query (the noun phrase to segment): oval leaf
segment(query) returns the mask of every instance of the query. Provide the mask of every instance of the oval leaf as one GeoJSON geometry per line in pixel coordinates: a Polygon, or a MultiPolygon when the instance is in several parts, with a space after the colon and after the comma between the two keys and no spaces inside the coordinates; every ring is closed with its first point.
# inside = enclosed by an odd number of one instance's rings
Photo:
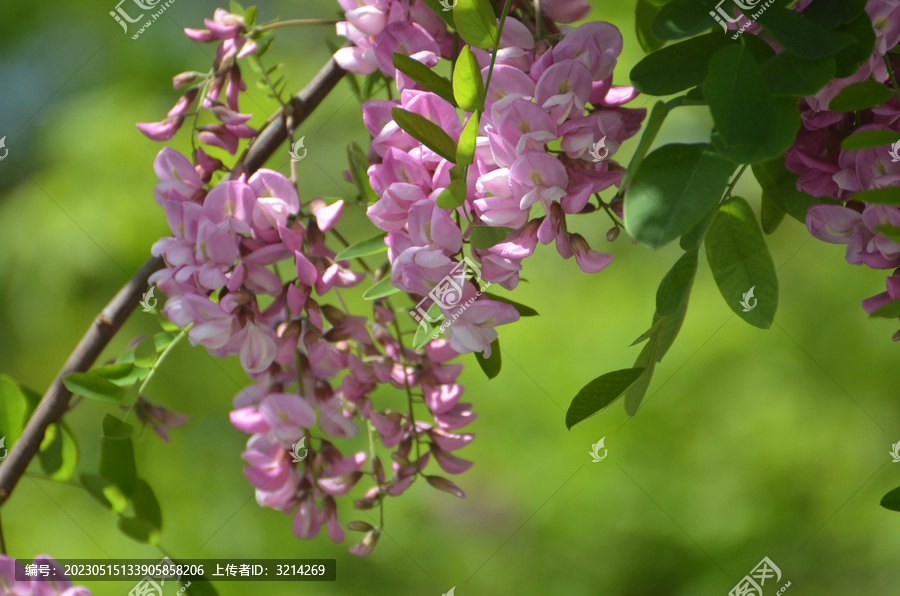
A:
{"type": "Polygon", "coordinates": [[[892,145],[900,140],[900,132],[885,130],[871,130],[867,131],[858,132],[844,139],[841,144],[842,149],[854,150],[884,146],[892,145]]]}
{"type": "Polygon", "coordinates": [[[506,227],[470,226],[469,239],[472,247],[478,249],[488,249],[504,241],[511,232],[516,230],[506,227]]]}
{"type": "Polygon", "coordinates": [[[656,311],[661,317],[676,313],[689,295],[693,284],[698,265],[698,250],[694,249],[683,254],[664,277],[657,291],[656,304],[656,311]]]}
{"type": "Polygon", "coordinates": [[[706,77],[711,56],[721,48],[731,43],[725,36],[718,32],[689,39],[667,47],[662,48],[647,56],[632,69],[630,76],[633,84],[636,89],[648,95],[659,96],[671,95],[691,88],[703,83],[706,77]]]}
{"type": "Polygon", "coordinates": [[[893,92],[885,85],[872,80],[867,80],[849,85],[840,91],[829,104],[829,111],[846,112],[859,111],[883,104],[891,99],[893,92]]]}
{"type": "Polygon", "coordinates": [[[373,300],[392,295],[401,291],[400,290],[392,286],[390,277],[386,277],[375,284],[365,291],[362,297],[367,300],[373,300]]]}
{"type": "Polygon", "coordinates": [[[566,415],[566,425],[569,430],[576,424],[606,408],[625,392],[632,383],[644,372],[644,368],[630,368],[607,373],[595,379],[583,387],[572,401],[566,415]]]}
{"type": "Polygon", "coordinates": [[[498,41],[497,18],[489,0],[457,0],[453,10],[453,20],[460,35],[467,44],[480,49],[490,49],[497,45],[498,41]]]}
{"type": "Polygon", "coordinates": [[[392,108],[391,113],[398,126],[439,155],[451,162],[456,163],[456,143],[444,130],[421,115],[399,108],[392,108]]]}
{"type": "Polygon", "coordinates": [[[334,259],[336,261],[362,257],[380,253],[386,251],[388,248],[384,241],[387,233],[382,233],[372,237],[353,244],[338,253],[334,259]]]}
{"type": "Polygon", "coordinates": [[[501,352],[499,346],[499,339],[495,339],[490,345],[491,351],[491,355],[486,359],[481,352],[475,352],[475,356],[481,368],[486,375],[488,379],[494,379],[499,373],[502,366],[501,352]]]}
{"type": "Polygon", "coordinates": [[[392,59],[394,67],[408,76],[427,90],[433,92],[449,102],[456,107],[456,102],[454,98],[454,89],[450,82],[446,79],[433,72],[431,69],[420,62],[403,54],[395,53],[392,59]]]}
{"type": "Polygon", "coordinates": [[[125,394],[125,390],[105,379],[93,375],[89,373],[80,373],[76,372],[68,375],[63,380],[66,388],[74,394],[81,395],[88,398],[108,403],[121,404],[125,394]]]}
{"type": "Polygon", "coordinates": [[[452,83],[453,95],[459,107],[466,111],[474,113],[484,108],[484,93],[481,69],[474,54],[468,46],[464,46],[458,55],[454,70],[452,83]]]}

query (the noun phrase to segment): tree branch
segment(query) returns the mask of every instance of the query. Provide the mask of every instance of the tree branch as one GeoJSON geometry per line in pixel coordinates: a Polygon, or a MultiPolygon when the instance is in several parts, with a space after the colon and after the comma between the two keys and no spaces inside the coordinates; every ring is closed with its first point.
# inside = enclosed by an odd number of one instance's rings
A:
{"type": "MultiPolygon", "coordinates": [[[[18,440],[9,451],[8,457],[0,465],[0,506],[9,498],[19,480],[38,451],[48,425],[60,420],[67,410],[72,394],[64,385],[63,378],[73,372],[87,372],[136,307],[147,288],[150,275],[164,266],[163,260],[157,256],[146,261],[136,273],[120,290],[95,319],[43,396],[18,440]]],[[[335,87],[345,73],[331,58],[302,91],[293,97],[290,102],[294,126],[299,126],[335,87]]],[[[241,161],[250,174],[261,167],[287,138],[287,130],[284,115],[280,109],[254,140],[242,157],[241,161]]]]}

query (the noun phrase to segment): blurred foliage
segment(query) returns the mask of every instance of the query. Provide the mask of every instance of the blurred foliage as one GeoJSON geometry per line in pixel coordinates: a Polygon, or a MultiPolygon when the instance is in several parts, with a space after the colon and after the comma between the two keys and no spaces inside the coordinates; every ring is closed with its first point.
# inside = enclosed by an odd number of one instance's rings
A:
{"type": "MultiPolygon", "coordinates": [[[[478,439],[460,454],[477,464],[457,480],[468,494],[463,501],[419,483],[404,497],[387,502],[385,534],[372,557],[360,560],[345,552],[352,542],[298,541],[287,516],[256,506],[239,457],[246,437],[227,422],[231,399],[248,382],[235,360],[220,361],[182,342],[148,386],[148,397],[192,418],[166,445],[151,432],[135,432],[137,467],[159,498],[164,522],[161,546],[175,558],[337,558],[338,582],[302,585],[306,594],[440,594],[457,585],[457,594],[725,594],[765,555],[777,563],[796,592],[829,596],[893,594],[899,581],[900,516],[877,506],[882,495],[899,483],[900,467],[892,467],[887,451],[900,434],[893,322],[867,319],[859,300],[883,290],[883,275],[844,264],[841,248],[813,241],[801,224],[789,219],[769,241],[782,290],[779,311],[769,331],[750,327],[730,312],[702,261],[682,333],[657,371],[639,414],[629,419],[619,404],[567,432],[564,409],[581,386],[599,373],[629,366],[640,348],[626,348],[651,323],[657,285],[680,252],[672,245],[655,254],[622,238],[609,247],[617,259],[604,273],[589,277],[545,246],[531,260],[515,298],[542,313],[501,330],[505,369],[489,383],[471,355],[462,379],[480,417],[470,428],[478,439]],[[605,435],[609,457],[591,464],[589,447],[605,435]]],[[[42,393],[95,314],[148,255],[150,245],[167,231],[165,217],[152,199],[152,159],[161,147],[138,134],[133,122],[159,120],[178,96],[169,85],[174,73],[207,69],[213,47],[196,45],[180,32],[212,14],[217,2],[178,0],[135,41],[109,15],[113,1],[83,0],[77,4],[5,2],[0,8],[0,129],[10,153],[0,167],[0,371],[42,393]]],[[[158,550],[132,541],[117,531],[115,518],[83,490],[27,475],[2,513],[8,553],[25,560],[44,552],[56,558],[156,558],[158,550]]],[[[365,144],[366,135],[350,85],[343,83],[301,129],[309,154],[299,165],[304,199],[352,193],[342,174],[348,141],[365,144]]],[[[267,61],[286,62],[287,90],[299,90],[329,57],[326,41],[341,43],[328,26],[280,31],[267,61]]],[[[81,446],[80,473],[97,469],[100,420],[117,408],[90,400],[66,417],[81,446]]],[[[643,55],[634,35],[633,2],[595,1],[591,19],[607,19],[622,28],[626,42],[615,83],[627,84],[627,74],[643,55]]],[[[704,142],[711,126],[703,111],[684,108],[669,117],[656,142],[704,142]]],[[[335,18],[339,7],[332,0],[263,3],[259,18],[335,18]]],[[[104,360],[122,354],[131,338],[159,331],[157,319],[138,311],[104,354],[104,360]]],[[[257,592],[275,596],[297,593],[295,584],[226,582],[217,586],[223,596],[257,592]]],[[[361,210],[352,209],[342,223],[345,236],[356,242],[375,233],[361,210]]],[[[582,217],[575,230],[599,247],[610,224],[599,211],[597,223],[582,217]]],[[[259,89],[241,108],[261,124],[276,108],[259,89]]],[[[96,596],[119,595],[132,587],[118,582],[87,582],[96,596]]],[[[759,210],[759,189],[747,175],[735,191],[759,210]]],[[[286,172],[290,161],[286,146],[267,165],[286,172]]],[[[169,144],[186,151],[186,133],[169,144]]],[[[634,150],[633,140],[623,147],[620,162],[634,150]]]]}

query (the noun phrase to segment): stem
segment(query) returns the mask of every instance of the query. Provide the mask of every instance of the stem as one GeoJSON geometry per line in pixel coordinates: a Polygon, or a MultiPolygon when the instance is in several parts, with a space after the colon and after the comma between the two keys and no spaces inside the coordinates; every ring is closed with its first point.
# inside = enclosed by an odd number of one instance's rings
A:
{"type": "Polygon", "coordinates": [[[541,0],[534,0],[535,15],[536,31],[536,36],[539,41],[542,37],[542,21],[541,4],[541,0]]]}
{"type": "Polygon", "coordinates": [[[281,21],[257,27],[253,30],[257,32],[263,32],[276,29],[297,26],[322,25],[336,25],[339,21],[327,19],[291,19],[289,20],[281,21]]]}
{"type": "Polygon", "coordinates": [[[493,50],[489,67],[489,71],[486,80],[484,88],[486,94],[489,88],[496,59],[499,50],[500,42],[506,18],[510,8],[511,0],[506,0],[500,20],[497,36],[497,44],[493,50]]]}
{"type": "MultiPolygon", "coordinates": [[[[148,285],[148,279],[151,274],[165,266],[161,257],[149,258],[97,316],[60,371],[47,390],[25,427],[19,439],[10,450],[8,456],[0,465],[0,505],[6,502],[31,461],[37,454],[47,427],[61,419],[67,410],[72,394],[64,385],[63,378],[73,372],[86,372],[135,309],[148,285]]],[[[345,73],[332,58],[325,65],[302,91],[291,99],[295,122],[300,125],[335,87],[345,73]]],[[[274,153],[287,137],[287,131],[279,111],[279,117],[268,124],[243,153],[240,160],[250,173],[255,172],[274,153]]]]}
{"type": "Polygon", "coordinates": [[[743,165],[726,189],[723,200],[730,198],[733,190],[737,183],[740,179],[748,167],[748,165],[743,165]]]}
{"type": "Polygon", "coordinates": [[[408,363],[405,356],[405,349],[403,345],[402,335],[396,315],[393,322],[395,330],[397,334],[397,339],[400,349],[401,362],[404,368],[404,384],[407,395],[410,419],[413,431],[413,436],[416,447],[416,466],[418,473],[422,473],[421,464],[420,444],[416,424],[413,408],[414,408],[412,392],[409,383],[409,377],[407,373],[408,363]]]}
{"type": "MultiPolygon", "coordinates": [[[[145,388],[148,384],[155,374],[159,366],[165,359],[170,352],[187,334],[192,326],[192,324],[183,329],[158,357],[150,369],[150,371],[147,376],[138,389],[138,396],[142,395],[145,388]]],[[[126,413],[124,420],[127,421],[134,408],[134,404],[133,403],[126,413]]]]}
{"type": "Polygon", "coordinates": [[[886,56],[884,56],[884,60],[890,80],[894,89],[895,96],[900,102],[900,87],[898,84],[890,59],[886,56]]]}
{"type": "Polygon", "coordinates": [[[2,521],[0,521],[0,554],[5,555],[7,555],[7,551],[5,543],[5,540],[2,527],[2,521]]]}

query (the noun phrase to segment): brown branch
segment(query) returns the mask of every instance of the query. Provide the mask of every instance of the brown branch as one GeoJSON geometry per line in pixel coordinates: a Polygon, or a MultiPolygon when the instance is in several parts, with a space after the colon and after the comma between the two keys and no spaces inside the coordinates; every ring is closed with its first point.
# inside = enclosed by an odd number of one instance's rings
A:
{"type": "MultiPolygon", "coordinates": [[[[26,425],[20,438],[10,449],[7,457],[0,466],[0,506],[9,498],[17,483],[38,451],[48,426],[60,420],[67,410],[72,394],[64,385],[63,378],[73,372],[87,372],[136,307],[147,288],[149,275],[165,266],[160,257],[152,257],[146,261],[136,273],[120,290],[95,319],[46,392],[26,425]]],[[[345,73],[331,58],[308,85],[290,101],[294,125],[299,126],[336,86],[345,73]]],[[[241,158],[248,172],[254,172],[268,159],[287,138],[287,131],[283,115],[280,110],[254,140],[250,148],[241,158]]]]}

